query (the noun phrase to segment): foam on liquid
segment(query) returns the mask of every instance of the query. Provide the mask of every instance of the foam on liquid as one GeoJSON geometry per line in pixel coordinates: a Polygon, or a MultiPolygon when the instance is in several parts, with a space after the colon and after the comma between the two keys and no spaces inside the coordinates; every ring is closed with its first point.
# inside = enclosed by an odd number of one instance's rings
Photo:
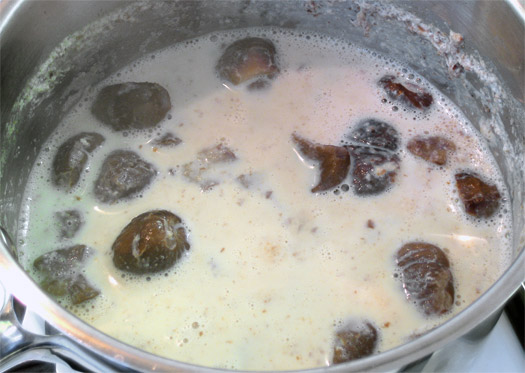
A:
{"type": "Polygon", "coordinates": [[[331,360],[335,327],[352,318],[366,318],[375,324],[380,334],[379,351],[385,351],[442,322],[472,302],[497,279],[509,262],[509,207],[505,204],[490,222],[467,218],[455,189],[454,173],[467,168],[491,179],[506,199],[507,193],[492,157],[468,122],[443,95],[427,86],[435,98],[432,107],[422,115],[397,103],[381,102],[385,95],[376,84],[384,74],[399,74],[420,84],[427,84],[404,68],[371,52],[323,36],[275,29],[252,29],[209,35],[177,45],[136,62],[99,85],[133,81],[157,82],[168,90],[174,108],[155,130],[136,133],[114,133],[90,115],[92,97],[100,87],[95,87],[58,128],[40,156],[29,181],[19,237],[22,264],[30,270],[33,260],[43,253],[80,242],[93,248],[97,253],[85,272],[91,283],[101,291],[100,297],[72,310],[93,326],[129,344],[176,360],[217,367],[243,369],[295,369],[327,365],[331,360]],[[317,196],[309,191],[317,182],[318,169],[295,149],[290,135],[294,132],[317,143],[338,145],[352,127],[368,117],[391,123],[401,135],[401,168],[393,188],[380,195],[362,198],[340,188],[317,196]],[[152,209],[166,209],[181,217],[188,229],[191,249],[172,269],[155,275],[131,276],[113,267],[111,244],[133,217],[152,209]],[[451,313],[439,318],[425,318],[407,298],[395,274],[394,254],[405,242],[423,240],[443,248],[449,257],[456,287],[456,305],[451,313]],[[244,87],[222,84],[213,67],[227,44],[249,35],[268,37],[276,44],[281,73],[268,90],[249,92],[244,87]],[[131,149],[156,166],[159,173],[141,197],[113,205],[99,204],[93,197],[93,185],[105,156],[115,149],[131,149]],[[80,131],[95,131],[105,136],[106,142],[92,156],[80,184],[70,195],[54,190],[49,180],[51,163],[58,145],[80,131]],[[238,161],[214,168],[208,176],[221,183],[206,192],[183,176],[182,165],[196,159],[199,150],[222,143],[234,150],[238,161]],[[416,158],[405,150],[407,141],[413,136],[435,134],[452,139],[458,149],[443,168],[416,158]],[[53,222],[54,212],[74,208],[82,212],[86,223],[72,240],[60,240],[53,222]],[[150,142],[169,130],[184,141],[175,148],[154,147],[150,142]],[[255,182],[247,189],[236,177],[250,174],[255,182]]]}

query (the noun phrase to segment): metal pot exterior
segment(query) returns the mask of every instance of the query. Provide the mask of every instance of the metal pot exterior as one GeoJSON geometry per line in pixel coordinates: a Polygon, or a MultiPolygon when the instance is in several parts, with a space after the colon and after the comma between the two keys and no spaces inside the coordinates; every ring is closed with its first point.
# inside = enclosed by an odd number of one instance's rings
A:
{"type": "Polygon", "coordinates": [[[439,1],[415,2],[401,1],[383,6],[376,2],[332,1],[305,2],[301,1],[158,1],[154,2],[88,1],[44,1],[3,0],[0,4],[1,79],[0,176],[0,226],[6,230],[0,236],[0,282],[15,296],[69,338],[66,348],[100,358],[110,367],[129,367],[141,370],[202,370],[202,368],[159,357],[126,345],[92,328],[62,308],[43,293],[16,262],[16,250],[7,235],[14,237],[19,227],[18,217],[25,182],[43,143],[67,111],[78,101],[84,88],[94,84],[144,54],[212,31],[254,26],[274,26],[315,31],[351,41],[389,55],[415,69],[455,102],[487,138],[511,192],[514,230],[514,261],[500,279],[472,305],[441,326],[416,340],[383,353],[346,364],[329,367],[331,371],[391,370],[404,366],[431,353],[468,332],[498,311],[525,278],[525,212],[523,207],[525,191],[525,119],[524,94],[525,69],[523,37],[525,33],[525,12],[516,1],[443,2],[439,1]],[[464,36],[464,45],[457,42],[457,37],[450,29],[464,36]],[[456,73],[458,62],[469,73],[456,73]]]}

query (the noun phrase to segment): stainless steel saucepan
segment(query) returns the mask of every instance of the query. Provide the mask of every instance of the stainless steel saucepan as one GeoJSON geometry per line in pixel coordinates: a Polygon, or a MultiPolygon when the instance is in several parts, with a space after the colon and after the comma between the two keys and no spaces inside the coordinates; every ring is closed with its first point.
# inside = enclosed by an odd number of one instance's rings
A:
{"type": "Polygon", "coordinates": [[[475,302],[448,322],[415,340],[380,354],[329,368],[333,371],[391,370],[397,369],[426,356],[481,325],[496,314],[525,278],[525,232],[524,228],[525,162],[525,49],[525,11],[521,0],[501,1],[406,1],[384,2],[362,1],[144,1],[43,1],[1,0],[0,5],[1,90],[0,169],[0,281],[7,291],[42,317],[61,333],[53,336],[35,336],[23,330],[13,316],[9,299],[4,304],[0,328],[0,364],[9,364],[21,359],[25,351],[41,348],[59,349],[65,354],[73,353],[95,371],[129,368],[140,370],[204,370],[195,366],[159,357],[124,344],[92,328],[64,309],[42,292],[18,264],[15,238],[20,227],[18,218],[28,174],[44,142],[68,110],[79,100],[84,90],[141,56],[177,42],[214,31],[254,26],[274,26],[325,33],[376,50],[406,64],[424,76],[457,104],[482,133],[501,168],[511,194],[514,232],[513,263],[493,286],[475,302]]]}

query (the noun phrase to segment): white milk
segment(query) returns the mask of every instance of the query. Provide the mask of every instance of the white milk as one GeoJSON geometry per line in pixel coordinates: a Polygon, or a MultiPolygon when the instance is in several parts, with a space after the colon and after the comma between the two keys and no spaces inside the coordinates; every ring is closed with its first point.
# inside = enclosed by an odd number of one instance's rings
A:
{"type": "Polygon", "coordinates": [[[467,168],[492,179],[505,199],[507,195],[493,159],[473,129],[448,99],[429,86],[435,102],[426,113],[415,112],[398,103],[381,103],[385,95],[376,83],[383,75],[400,73],[408,80],[410,72],[375,54],[327,37],[275,29],[255,29],[209,35],[168,49],[134,63],[100,85],[132,81],[158,82],[168,90],[174,108],[155,130],[132,134],[114,133],[90,115],[91,102],[99,87],[95,87],[61,124],[48,143],[32,173],[19,236],[23,263],[29,270],[35,258],[45,252],[82,242],[97,251],[85,274],[102,295],[74,310],[81,318],[111,336],[148,351],[182,361],[223,368],[276,370],[324,366],[331,362],[335,327],[349,318],[366,317],[380,330],[379,352],[406,342],[412,335],[430,329],[469,305],[498,278],[508,263],[510,220],[503,213],[480,223],[466,216],[455,189],[454,173],[467,168]],[[392,124],[401,135],[400,168],[395,186],[381,195],[357,198],[351,190],[311,194],[319,173],[315,163],[303,158],[290,139],[293,132],[316,143],[338,145],[346,133],[363,119],[374,118],[392,124]],[[191,248],[173,268],[155,275],[131,276],[113,267],[111,247],[118,234],[136,216],[152,209],[166,209],[181,217],[188,229],[191,248]],[[395,273],[394,255],[404,243],[415,240],[431,242],[447,251],[456,287],[456,306],[444,317],[426,317],[406,299],[395,273]],[[267,90],[251,92],[242,87],[222,83],[213,69],[226,45],[247,35],[269,37],[276,45],[281,73],[267,90]],[[159,172],[151,186],[137,198],[112,205],[99,204],[93,197],[93,185],[104,157],[115,149],[131,149],[156,166],[159,172]],[[80,184],[70,195],[54,190],[49,180],[51,163],[57,147],[66,139],[82,130],[104,134],[107,142],[93,153],[80,184]],[[196,159],[198,151],[222,142],[234,151],[238,160],[209,172],[220,184],[207,191],[183,177],[182,165],[196,159]],[[457,150],[445,166],[437,167],[406,152],[406,144],[413,135],[438,134],[454,140],[457,150]],[[51,222],[56,211],[74,208],[82,212],[87,222],[73,239],[62,242],[51,222]],[[153,147],[150,141],[169,130],[184,141],[175,148],[153,147]],[[249,188],[243,187],[236,177],[251,173],[257,182],[249,188]],[[376,228],[366,227],[370,218],[376,228]]]}

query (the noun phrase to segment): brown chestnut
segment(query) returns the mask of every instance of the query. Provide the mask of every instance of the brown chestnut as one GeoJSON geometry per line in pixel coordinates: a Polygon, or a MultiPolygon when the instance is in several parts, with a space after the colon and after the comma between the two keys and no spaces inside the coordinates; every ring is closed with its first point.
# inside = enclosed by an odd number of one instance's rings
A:
{"type": "Polygon", "coordinates": [[[157,83],[143,82],[127,82],[106,86],[99,92],[92,107],[92,113],[96,118],[116,131],[143,129],[154,127],[162,120],[171,108],[171,104],[170,97],[166,89],[157,83]]]}
{"type": "Polygon", "coordinates": [[[378,333],[375,327],[369,322],[365,320],[352,320],[338,330],[336,331],[335,342],[333,352],[333,363],[337,364],[365,357],[371,355],[374,351],[376,347],[378,338],[378,333]]]}
{"type": "Polygon", "coordinates": [[[116,150],[109,154],[102,165],[101,170],[95,183],[94,192],[98,200],[107,203],[114,203],[125,198],[129,198],[143,190],[149,185],[156,174],[156,170],[153,165],[145,161],[135,152],[123,150],[116,150]]]}
{"type": "Polygon", "coordinates": [[[77,185],[88,159],[88,156],[99,146],[105,141],[104,137],[97,133],[83,132],[68,139],[59,147],[53,160],[52,169],[52,180],[55,186],[61,189],[68,191],[77,185]]]}
{"type": "Polygon", "coordinates": [[[116,239],[112,246],[114,266],[122,270],[139,274],[156,272],[170,268],[181,256],[184,251],[190,248],[181,219],[173,213],[163,210],[154,210],[142,214],[134,218],[122,231],[116,239]]]}
{"type": "Polygon", "coordinates": [[[490,185],[481,180],[477,175],[467,172],[462,172],[455,175],[456,183],[459,193],[460,198],[464,205],[465,210],[468,214],[478,218],[487,218],[493,216],[499,207],[499,202],[501,197],[496,185],[490,185]]]}
{"type": "Polygon", "coordinates": [[[430,137],[418,137],[411,139],[407,145],[407,149],[414,155],[437,165],[444,165],[447,160],[447,154],[450,152],[455,151],[456,147],[452,141],[439,136],[432,136],[430,137]]]}
{"type": "Polygon", "coordinates": [[[266,87],[265,79],[272,79],[280,72],[275,60],[276,50],[274,45],[270,40],[256,37],[249,37],[236,41],[228,46],[219,60],[216,67],[220,77],[236,85],[253,78],[266,78],[259,81],[253,82],[251,88],[258,89],[266,87]]]}
{"type": "Polygon", "coordinates": [[[423,242],[411,242],[404,245],[397,253],[396,257],[397,265],[401,274],[401,279],[407,299],[413,300],[426,315],[439,315],[450,311],[454,303],[454,287],[453,278],[448,259],[445,253],[438,247],[429,243],[423,242]]]}
{"type": "Polygon", "coordinates": [[[91,255],[91,249],[84,245],[75,245],[68,248],[55,250],[42,255],[35,260],[33,265],[41,277],[40,286],[48,293],[57,297],[69,295],[73,304],[78,304],[93,298],[101,294],[98,290],[91,286],[82,273],[86,261],[91,255]]]}

